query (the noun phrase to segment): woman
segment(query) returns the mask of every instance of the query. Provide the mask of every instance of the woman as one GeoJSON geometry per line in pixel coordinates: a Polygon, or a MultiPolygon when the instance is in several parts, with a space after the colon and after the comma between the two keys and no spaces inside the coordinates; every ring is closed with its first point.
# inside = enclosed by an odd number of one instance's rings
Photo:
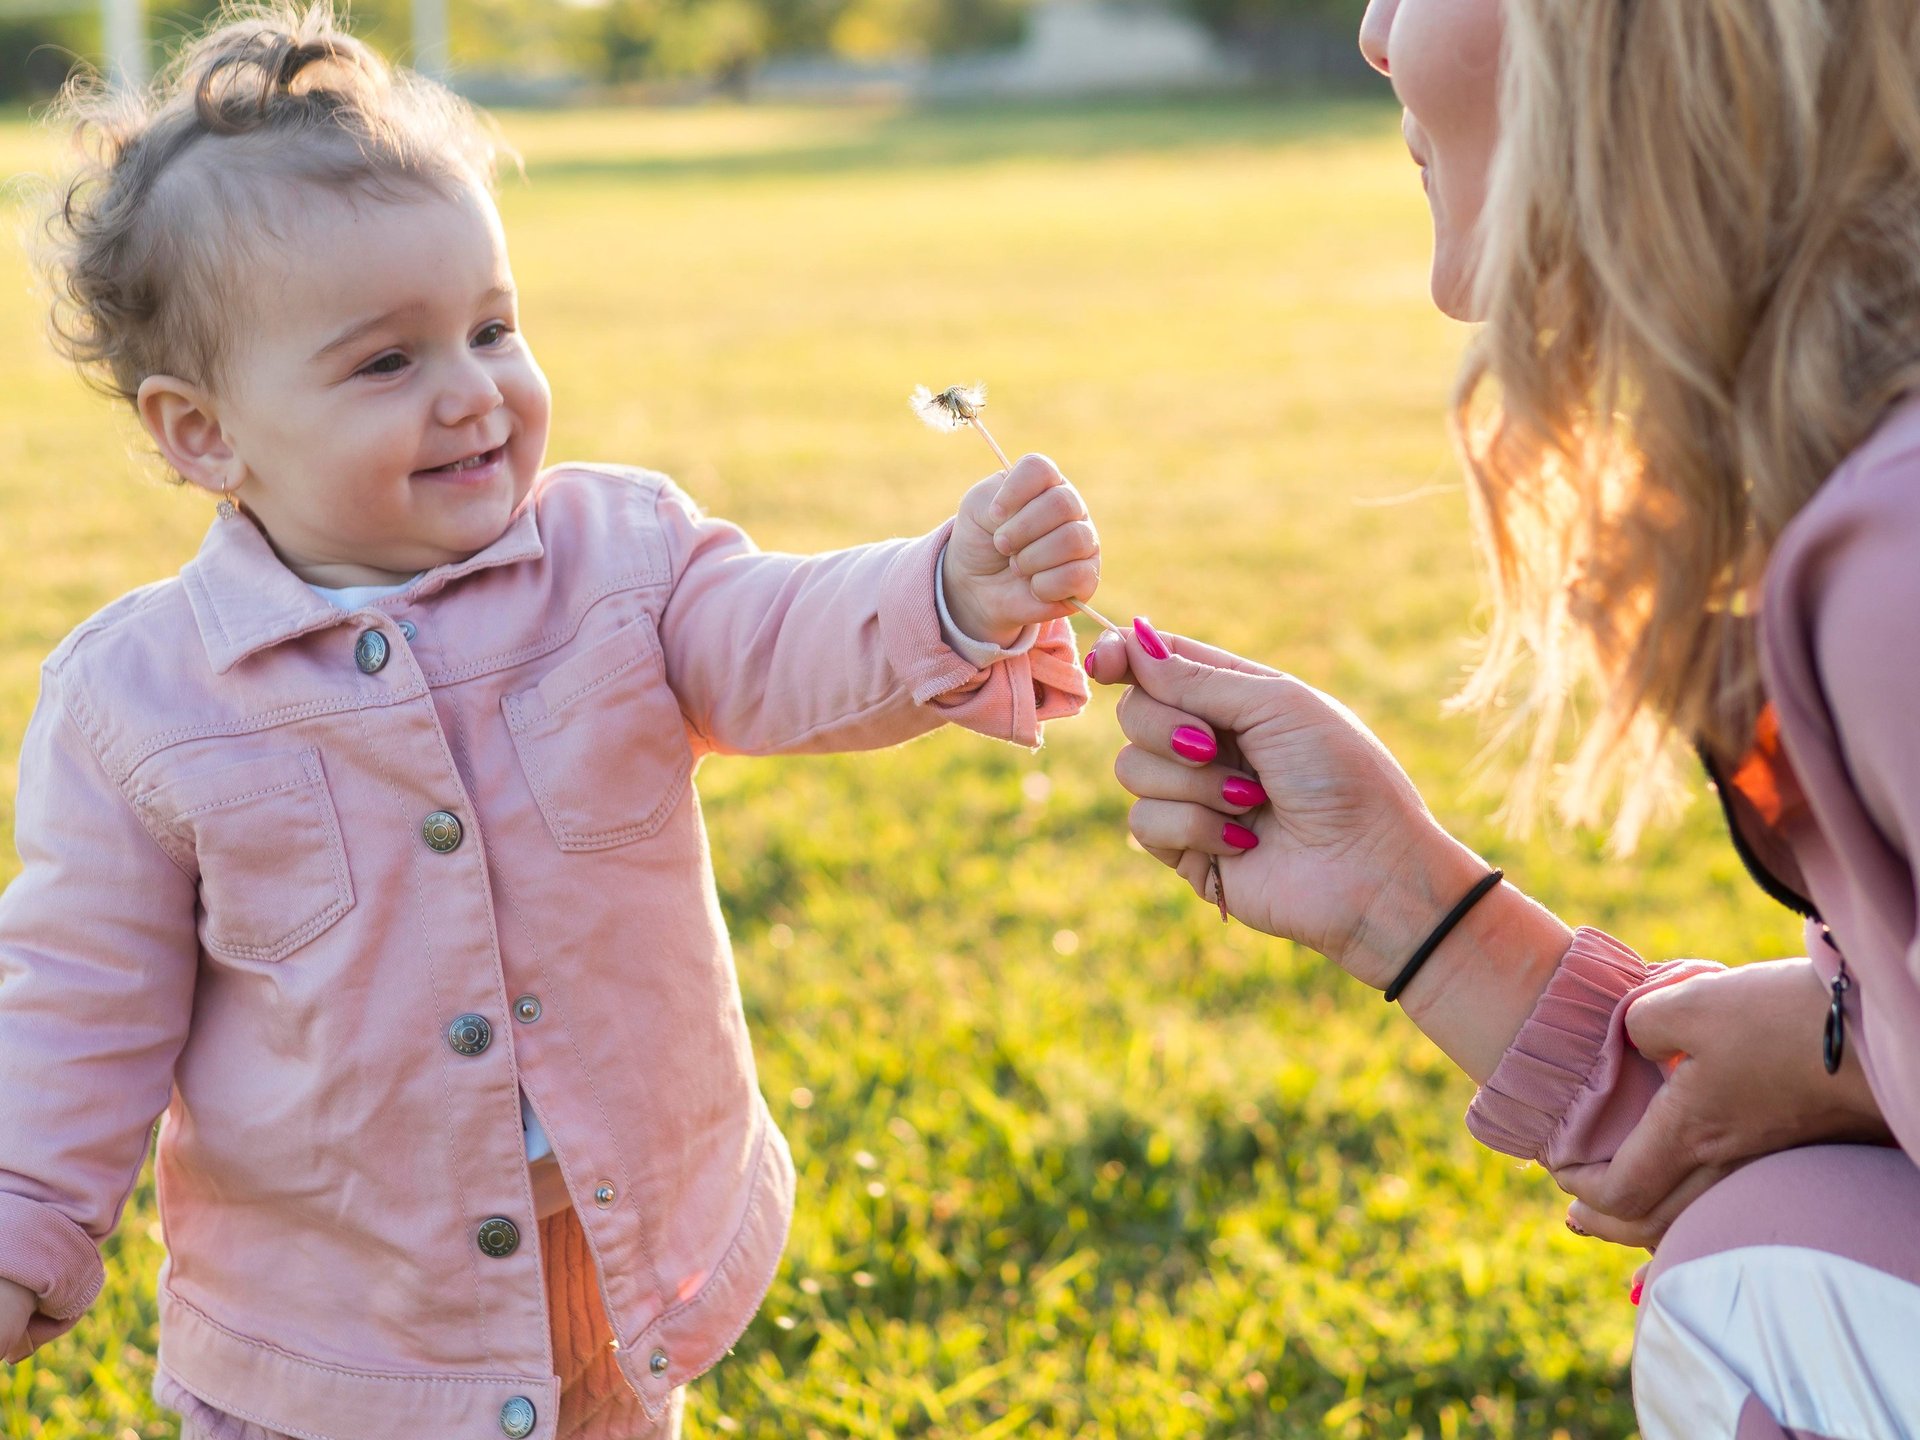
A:
{"type": "Polygon", "coordinates": [[[1394,84],[1434,214],[1433,298],[1450,315],[1484,322],[1461,379],[1455,413],[1495,606],[1488,652],[1466,698],[1492,704],[1526,660],[1531,784],[1550,769],[1570,692],[1587,684],[1598,708],[1563,773],[1563,810],[1584,821],[1611,805],[1628,842],[1673,782],[1663,757],[1690,743],[1716,781],[1738,846],[1763,886],[1808,916],[1809,957],[1729,970],[1697,962],[1652,967],[1597,930],[1569,930],[1440,829],[1401,768],[1350,712],[1298,680],[1139,624],[1088,656],[1094,679],[1127,684],[1117,776],[1139,798],[1130,826],[1149,851],[1246,923],[1319,949],[1362,982],[1382,989],[1481,1086],[1468,1123],[1490,1145],[1543,1163],[1575,1198],[1568,1223],[1581,1233],[1651,1247],[1634,1360],[1635,1403],[1648,1438],[1920,1435],[1920,919],[1920,8],[1898,0],[1372,0],[1360,36],[1369,61],[1394,84]]]}

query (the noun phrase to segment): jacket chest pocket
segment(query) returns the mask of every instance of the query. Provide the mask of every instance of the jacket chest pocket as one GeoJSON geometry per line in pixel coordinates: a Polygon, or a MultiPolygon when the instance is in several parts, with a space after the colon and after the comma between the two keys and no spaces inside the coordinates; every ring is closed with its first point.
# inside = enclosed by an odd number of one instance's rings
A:
{"type": "Polygon", "coordinates": [[[693,757],[678,704],[667,683],[664,659],[652,621],[643,617],[626,623],[562,661],[534,687],[503,696],[502,707],[525,776],[555,844],[564,851],[592,851],[629,843],[656,834],[682,802],[688,789],[693,757]]]}
{"type": "Polygon", "coordinates": [[[199,873],[202,944],[211,953],[232,960],[278,962],[332,926],[354,903],[337,814],[316,748],[255,756],[163,783],[144,803],[184,845],[199,873]]]}

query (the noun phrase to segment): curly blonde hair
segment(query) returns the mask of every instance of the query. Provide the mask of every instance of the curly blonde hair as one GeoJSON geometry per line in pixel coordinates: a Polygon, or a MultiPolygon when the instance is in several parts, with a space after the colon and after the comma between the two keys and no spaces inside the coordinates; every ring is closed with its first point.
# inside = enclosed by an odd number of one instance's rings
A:
{"type": "Polygon", "coordinates": [[[1734,755],[1745,749],[1763,699],[1752,630],[1759,578],[1783,528],[1920,375],[1920,6],[1901,0],[1507,0],[1500,125],[1475,277],[1476,313],[1485,319],[1458,381],[1454,416],[1494,603],[1486,653],[1457,703],[1497,709],[1519,688],[1505,729],[1532,735],[1516,806],[1535,807],[1557,769],[1560,810],[1576,824],[1614,817],[1614,843],[1624,849],[1675,790],[1676,738],[1734,755]],[[1556,766],[1572,703],[1591,693],[1595,712],[1564,765],[1556,766]]]}
{"type": "Polygon", "coordinates": [[[491,131],[479,115],[444,87],[389,63],[339,27],[330,4],[230,7],[141,94],[116,93],[89,72],[71,78],[51,116],[78,140],[78,163],[52,189],[36,250],[52,294],[51,332],[57,349],[105,392],[131,402],[147,376],[166,374],[217,387],[249,297],[235,277],[269,250],[304,186],[392,198],[423,188],[443,195],[463,185],[494,186],[498,152],[491,131]]]}

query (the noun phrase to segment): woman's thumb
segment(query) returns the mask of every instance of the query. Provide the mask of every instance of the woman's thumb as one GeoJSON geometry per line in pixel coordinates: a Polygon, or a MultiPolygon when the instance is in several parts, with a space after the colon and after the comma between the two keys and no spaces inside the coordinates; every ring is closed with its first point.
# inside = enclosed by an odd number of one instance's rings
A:
{"type": "Polygon", "coordinates": [[[1133,682],[1155,700],[1207,722],[1220,731],[1241,732],[1274,715],[1280,698],[1275,687],[1286,682],[1277,674],[1253,674],[1214,663],[1220,653],[1175,636],[1164,637],[1144,618],[1134,620],[1133,635],[1126,637],[1133,682]],[[1189,649],[1205,652],[1207,659],[1189,658],[1189,649]]]}

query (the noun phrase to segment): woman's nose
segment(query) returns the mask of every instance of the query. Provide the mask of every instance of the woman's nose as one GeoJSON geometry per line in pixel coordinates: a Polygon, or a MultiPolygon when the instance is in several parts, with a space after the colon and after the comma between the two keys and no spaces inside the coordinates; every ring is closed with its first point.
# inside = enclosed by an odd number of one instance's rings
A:
{"type": "Polygon", "coordinates": [[[1360,48],[1368,64],[1382,75],[1389,75],[1388,50],[1388,38],[1401,0],[1369,0],[1361,25],[1359,36],[1360,48]]]}

